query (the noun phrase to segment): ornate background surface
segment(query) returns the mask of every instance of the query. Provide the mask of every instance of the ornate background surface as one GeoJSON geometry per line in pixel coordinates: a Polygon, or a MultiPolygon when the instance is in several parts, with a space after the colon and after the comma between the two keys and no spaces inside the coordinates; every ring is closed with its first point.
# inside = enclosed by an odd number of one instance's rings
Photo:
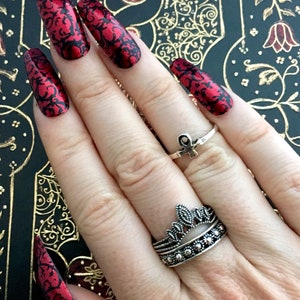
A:
{"type": "MultiPolygon", "coordinates": [[[[139,35],[166,67],[174,58],[183,57],[206,70],[217,81],[232,89],[240,95],[277,129],[280,134],[300,153],[300,138],[299,113],[300,105],[299,82],[300,38],[300,0],[158,0],[103,0],[104,4],[112,11],[125,26],[139,35]]],[[[93,261],[91,255],[81,239],[66,206],[58,183],[45,154],[34,125],[32,114],[32,95],[25,76],[22,56],[25,49],[39,46],[46,54],[48,50],[48,40],[37,12],[34,0],[0,0],[0,299],[34,299],[34,288],[31,271],[32,259],[31,253],[33,237],[36,233],[40,235],[62,273],[69,282],[80,283],[98,292],[104,293],[108,299],[113,299],[113,295],[106,282],[101,271],[93,261]]]]}

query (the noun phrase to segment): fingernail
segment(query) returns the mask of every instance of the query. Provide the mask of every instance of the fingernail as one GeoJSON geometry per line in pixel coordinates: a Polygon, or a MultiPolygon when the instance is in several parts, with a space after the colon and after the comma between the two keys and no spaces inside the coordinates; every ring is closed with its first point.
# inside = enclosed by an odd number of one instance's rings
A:
{"type": "Polygon", "coordinates": [[[37,283],[43,292],[46,299],[51,300],[57,299],[68,300],[73,300],[69,290],[66,285],[54,264],[51,258],[43,244],[40,237],[36,236],[34,240],[34,259],[33,270],[35,275],[35,279],[37,283]]]}
{"type": "Polygon", "coordinates": [[[29,82],[33,91],[35,98],[42,113],[48,117],[54,117],[64,113],[68,110],[69,106],[69,102],[68,97],[62,84],[51,64],[41,50],[34,48],[29,50],[24,53],[24,58],[25,68],[29,82]]]}
{"type": "Polygon", "coordinates": [[[178,58],[171,64],[170,69],[174,74],[180,81],[184,87],[188,89],[191,94],[195,97],[197,101],[201,104],[210,112],[215,115],[221,115],[229,111],[233,105],[233,101],[230,95],[219,85],[212,80],[210,76],[195,66],[184,59],[178,58]]]}
{"type": "Polygon", "coordinates": [[[85,34],[84,29],[79,16],[69,0],[37,0],[37,6],[41,17],[43,21],[48,34],[56,50],[64,59],[73,60],[81,57],[88,53],[90,46],[89,42],[85,34]]]}
{"type": "Polygon", "coordinates": [[[138,62],[141,56],[141,52],[137,44],[128,32],[114,17],[98,0],[80,0],[78,6],[79,14],[96,40],[103,49],[104,51],[119,68],[130,68],[138,62]]]}

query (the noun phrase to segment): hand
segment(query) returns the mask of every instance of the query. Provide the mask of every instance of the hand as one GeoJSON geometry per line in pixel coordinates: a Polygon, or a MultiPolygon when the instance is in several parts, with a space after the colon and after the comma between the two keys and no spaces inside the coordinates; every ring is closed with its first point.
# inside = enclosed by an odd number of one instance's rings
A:
{"type": "MultiPolygon", "coordinates": [[[[66,45],[53,38],[53,28],[47,28],[53,43],[52,56],[63,80],[63,86],[41,53],[34,49],[25,55],[26,67],[39,106],[34,106],[35,117],[40,136],[63,191],[69,208],[80,232],[107,278],[118,299],[298,299],[300,295],[300,222],[300,195],[299,157],[267,122],[232,91],[227,91],[213,82],[207,74],[181,59],[175,60],[170,69],[194,95],[200,110],[170,74],[155,58],[140,39],[126,35],[122,41],[107,42],[109,35],[102,26],[103,18],[110,21],[107,30],[119,32],[121,26],[109,27],[115,20],[107,16],[94,18],[96,14],[107,13],[98,2],[85,0],[79,3],[79,10],[84,21],[105,51],[97,46],[92,38],[80,38],[82,52],[73,51],[69,57],[63,57],[66,45]],[[152,244],[152,238],[158,241],[164,238],[167,230],[176,220],[175,206],[180,203],[191,210],[195,207],[210,206],[227,229],[227,234],[205,252],[189,260],[173,258],[179,265],[172,268],[164,264],[152,244]],[[178,144],[177,137],[183,133],[188,133],[194,142],[212,130],[212,123],[220,129],[201,145],[191,147],[196,156],[189,157],[188,153],[172,161],[168,154],[177,152],[182,146],[178,144]],[[133,99],[152,129],[150,130],[117,84],[114,78],[118,80],[133,99]],[[282,215],[284,221],[276,214],[262,192],[262,188],[282,215]],[[52,94],[45,97],[45,86],[52,89],[52,94]],[[123,47],[130,50],[126,53],[118,50],[123,47]]],[[[90,293],[70,287],[74,299],[94,299],[90,293]]],[[[200,225],[192,230],[198,238],[202,238],[211,225],[200,225]]],[[[40,6],[42,17],[51,10],[40,6]]],[[[65,14],[59,11],[55,18],[62,18],[65,14]]],[[[206,240],[203,247],[207,247],[210,241],[206,240]]],[[[186,235],[188,243],[193,238],[186,235]]]]}

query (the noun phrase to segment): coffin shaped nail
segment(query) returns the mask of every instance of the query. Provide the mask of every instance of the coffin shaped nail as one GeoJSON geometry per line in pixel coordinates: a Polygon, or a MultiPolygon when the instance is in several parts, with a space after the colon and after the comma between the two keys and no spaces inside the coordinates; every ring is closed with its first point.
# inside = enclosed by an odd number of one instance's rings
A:
{"type": "Polygon", "coordinates": [[[68,110],[69,106],[69,102],[68,97],[62,84],[51,64],[41,50],[34,48],[25,52],[24,57],[25,68],[29,82],[33,91],[35,98],[42,113],[48,117],[54,117],[60,115],[64,113],[68,110]]]}
{"type": "Polygon", "coordinates": [[[141,56],[141,52],[138,46],[130,34],[98,0],[81,0],[78,4],[78,9],[81,17],[96,40],[103,49],[105,53],[109,56],[114,63],[121,68],[130,68],[138,62],[141,56]]]}
{"type": "Polygon", "coordinates": [[[78,14],[69,0],[37,0],[37,6],[41,17],[44,23],[46,30],[55,49],[64,59],[71,60],[79,58],[85,55],[89,51],[90,45],[81,22],[78,14]]]}
{"type": "Polygon", "coordinates": [[[72,300],[72,297],[67,286],[63,280],[41,240],[37,235],[34,240],[34,259],[33,270],[35,275],[35,279],[37,283],[45,295],[45,299],[52,300],[56,299],[67,300],[72,300]]]}
{"type": "Polygon", "coordinates": [[[191,94],[195,97],[198,102],[202,105],[210,112],[215,115],[221,115],[229,111],[233,105],[233,101],[230,95],[219,85],[213,81],[209,75],[192,64],[184,59],[178,58],[171,64],[170,68],[173,73],[177,77],[184,87],[188,89],[191,94]]]}

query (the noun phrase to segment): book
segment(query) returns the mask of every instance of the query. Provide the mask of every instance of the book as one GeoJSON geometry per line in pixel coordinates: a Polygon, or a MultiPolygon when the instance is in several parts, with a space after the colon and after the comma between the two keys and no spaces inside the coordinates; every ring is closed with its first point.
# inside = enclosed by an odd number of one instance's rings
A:
{"type": "MultiPolygon", "coordinates": [[[[102,272],[82,239],[65,203],[61,189],[45,153],[36,129],[32,113],[32,94],[24,70],[23,55],[26,50],[32,47],[39,47],[50,59],[49,40],[37,11],[35,1],[23,0],[0,0],[0,299],[39,299],[39,292],[35,285],[32,270],[32,259],[33,239],[36,234],[40,236],[64,278],[68,282],[82,285],[109,299],[115,298],[102,272]]],[[[241,0],[206,0],[196,1],[175,0],[104,0],[104,4],[126,28],[141,37],[151,50],[166,68],[175,58],[182,57],[208,72],[214,80],[237,93],[263,116],[295,150],[299,155],[300,151],[300,105],[299,82],[300,38],[299,24],[300,14],[300,4],[295,0],[281,1],[275,6],[266,0],[245,1],[241,0]]]]}

